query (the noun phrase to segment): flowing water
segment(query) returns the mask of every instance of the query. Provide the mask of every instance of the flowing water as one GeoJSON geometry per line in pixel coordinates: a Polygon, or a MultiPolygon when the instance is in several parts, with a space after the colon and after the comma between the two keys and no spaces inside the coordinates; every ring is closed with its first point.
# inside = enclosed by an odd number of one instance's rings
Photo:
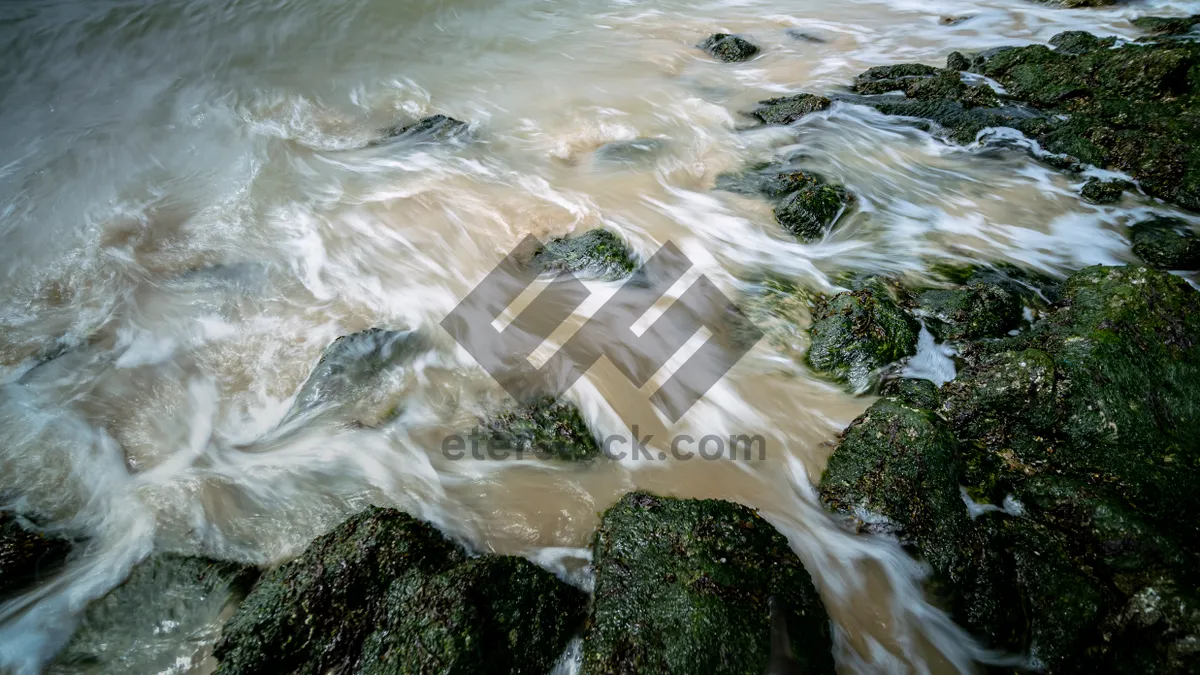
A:
{"type": "MultiPolygon", "coordinates": [[[[799,91],[835,93],[868,66],[915,60],[940,65],[949,51],[1045,41],[1060,30],[1083,29],[1132,37],[1131,16],[1194,13],[1197,3],[1155,2],[1103,10],[1065,10],[1017,0],[704,0],[209,0],[0,1],[0,494],[4,507],[39,514],[49,529],[85,540],[64,573],[0,607],[0,672],[37,672],[68,638],[83,606],[114,587],[151,551],[180,551],[270,565],[297,553],[315,536],[367,503],[393,505],[430,520],[477,550],[523,554],[587,586],[587,547],[601,511],[634,487],[681,496],[731,498],[756,507],[785,534],[813,574],[836,623],[837,658],[842,672],[967,672],[984,653],[920,595],[921,568],[891,542],[854,537],[823,513],[812,490],[839,431],[872,402],[822,382],[763,340],[675,426],[661,421],[641,391],[604,360],[568,392],[598,435],[625,434],[634,423],[658,450],[672,434],[762,434],[768,442],[765,460],[604,460],[587,465],[446,458],[440,441],[504,399],[495,384],[437,324],[527,233],[544,238],[604,226],[622,234],[643,258],[670,240],[731,298],[768,269],[821,290],[845,269],[919,274],[934,259],[1007,259],[1057,276],[1086,264],[1132,261],[1123,228],[1139,216],[1171,209],[1136,197],[1112,208],[1086,205],[1075,194],[1081,181],[1044,167],[1018,148],[951,147],[912,127],[860,106],[839,104],[790,128],[754,128],[741,113],[763,98],[799,91]],[[373,326],[423,331],[433,344],[371,396],[401,411],[397,418],[355,425],[334,414],[278,430],[302,382],[333,338],[373,326]],[[776,226],[766,202],[712,190],[716,175],[777,156],[800,154],[804,164],[856,192],[859,207],[835,233],[815,245],[799,244],[776,226]],[[452,143],[376,143],[383,129],[437,112],[471,122],[470,137],[452,143]],[[764,50],[744,64],[716,63],[693,45],[717,30],[745,34],[764,50]],[[632,139],[655,139],[645,156],[617,162],[598,147],[632,139]],[[972,18],[951,26],[938,22],[946,14],[972,18]]],[[[924,377],[945,379],[948,362],[931,343],[909,368],[924,377]]],[[[194,658],[136,666],[139,671],[209,672],[203,649],[194,658]]],[[[620,284],[589,281],[596,305],[620,284]]]]}

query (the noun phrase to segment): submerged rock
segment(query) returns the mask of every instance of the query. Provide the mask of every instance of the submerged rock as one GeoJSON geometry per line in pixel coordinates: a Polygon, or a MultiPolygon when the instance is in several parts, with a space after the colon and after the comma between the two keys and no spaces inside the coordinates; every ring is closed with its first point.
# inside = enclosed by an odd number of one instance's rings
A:
{"type": "Polygon", "coordinates": [[[466,133],[470,126],[466,123],[442,114],[437,114],[420,119],[414,123],[392,127],[383,132],[384,142],[395,140],[407,140],[415,142],[443,141],[453,139],[466,133]]]}
{"type": "Polygon", "coordinates": [[[812,94],[805,93],[792,96],[769,99],[760,102],[750,115],[769,125],[788,125],[811,113],[828,109],[831,105],[830,99],[812,94]]]}
{"type": "Polygon", "coordinates": [[[756,194],[772,199],[779,199],[799,190],[825,183],[822,177],[815,173],[798,169],[785,165],[768,163],[755,166],[736,174],[722,174],[717,177],[715,187],[717,189],[743,194],[756,194]]]}
{"type": "Polygon", "coordinates": [[[764,672],[771,658],[771,596],[786,613],[786,635],[800,672],[812,675],[834,672],[828,616],[806,570],[781,534],[749,508],[721,500],[683,500],[631,492],[605,513],[594,543],[595,588],[592,614],[584,640],[582,674],[635,673],[650,675],[673,673],[747,674],[764,672]]]}
{"type": "Polygon", "coordinates": [[[778,222],[789,232],[802,241],[809,242],[820,239],[835,222],[844,209],[853,199],[853,194],[839,185],[816,184],[804,187],[794,192],[781,201],[774,209],[774,214],[778,222]]]}
{"type": "Polygon", "coordinates": [[[317,675],[330,672],[369,674],[406,672],[467,673],[548,673],[582,621],[587,596],[521,557],[486,555],[474,559],[428,524],[395,510],[371,507],[314,541],[298,558],[266,573],[227,623],[216,649],[219,675],[286,673],[317,675]]]}
{"type": "Polygon", "coordinates": [[[1171,36],[1182,35],[1192,32],[1200,22],[1200,15],[1193,15],[1189,17],[1174,17],[1170,18],[1158,17],[1141,17],[1131,20],[1133,25],[1154,35],[1171,36]]]}
{"type": "Polygon", "coordinates": [[[45,578],[51,576],[61,568],[72,548],[70,541],[44,535],[23,524],[18,516],[10,512],[0,511],[0,599],[6,598],[45,578]]]}
{"type": "Polygon", "coordinates": [[[627,277],[636,269],[637,261],[629,248],[619,236],[607,229],[592,229],[577,237],[564,237],[553,239],[535,252],[531,265],[540,272],[572,273],[585,278],[597,278],[611,280],[627,277]]]}
{"type": "Polygon", "coordinates": [[[1200,241],[1191,225],[1181,219],[1170,217],[1156,217],[1135,223],[1131,228],[1132,251],[1140,258],[1151,266],[1164,269],[1187,270],[1200,269],[1200,241]]]}
{"type": "Polygon", "coordinates": [[[1019,297],[998,284],[985,282],[977,282],[963,288],[928,290],[917,295],[917,303],[927,317],[926,328],[940,341],[950,340],[955,341],[1003,335],[1018,325],[1022,318],[1022,305],[1019,297]]]}
{"type": "Polygon", "coordinates": [[[573,461],[593,459],[600,454],[600,447],[574,404],[546,396],[502,412],[487,420],[481,420],[480,430],[471,436],[478,439],[488,458],[498,458],[532,456],[542,459],[555,459],[573,461]]]}
{"type": "Polygon", "coordinates": [[[827,42],[827,40],[817,35],[807,32],[792,28],[785,31],[788,36],[801,41],[817,44],[822,44],[827,42]]]}
{"type": "Polygon", "coordinates": [[[697,46],[719,60],[727,62],[738,62],[748,60],[760,51],[758,47],[744,39],[735,35],[716,33],[697,46]]]}
{"type": "Polygon", "coordinates": [[[1096,178],[1090,178],[1081,189],[1081,196],[1087,202],[1095,204],[1110,204],[1119,202],[1124,192],[1135,187],[1129,181],[1119,180],[1103,180],[1096,178]]]}
{"type": "Polygon", "coordinates": [[[1111,49],[1109,40],[1073,31],[1051,39],[1059,50],[1040,45],[991,49],[974,56],[970,70],[1000,83],[1008,92],[1002,101],[988,85],[968,86],[952,72],[932,72],[922,63],[868,70],[855,84],[856,91],[869,96],[858,100],[885,113],[925,118],[940,124],[949,140],[969,144],[986,128],[1006,126],[1018,129],[1069,166],[1080,163],[1126,172],[1134,177],[1146,193],[1200,211],[1200,155],[1193,151],[1200,141],[1200,79],[1190,75],[1200,63],[1200,43],[1176,40],[1147,44],[1128,43],[1111,49]],[[877,95],[894,90],[904,91],[905,98],[877,95]]]}
{"type": "Polygon", "coordinates": [[[661,139],[649,138],[639,138],[627,141],[616,141],[605,144],[595,151],[595,159],[613,164],[632,165],[652,163],[658,155],[666,147],[666,143],[661,139]]]}
{"type": "Polygon", "coordinates": [[[381,400],[375,395],[387,376],[397,368],[409,364],[429,347],[424,337],[413,331],[400,331],[371,328],[360,332],[340,337],[329,346],[301,388],[291,408],[284,419],[285,423],[309,412],[337,409],[364,425],[371,426],[387,421],[396,415],[398,402],[387,397],[381,400]]]}
{"type": "Polygon", "coordinates": [[[874,382],[880,368],[915,353],[920,327],[917,321],[898,305],[881,279],[870,279],[858,290],[840,293],[816,305],[810,330],[811,343],[806,359],[813,369],[846,384],[856,393],[866,392],[874,382]]]}
{"type": "Polygon", "coordinates": [[[943,386],[937,414],[929,410],[932,398],[883,398],[850,426],[833,454],[819,488],[830,507],[855,516],[866,530],[886,532],[911,546],[935,570],[929,589],[947,598],[956,618],[991,647],[1028,654],[1032,666],[1047,672],[1193,673],[1200,664],[1200,609],[1195,592],[1200,526],[1178,516],[1200,505],[1200,294],[1177,276],[1137,267],[1092,267],[1074,274],[1064,285],[1058,308],[1020,336],[968,344],[959,377],[943,386]]]}
{"type": "Polygon", "coordinates": [[[138,564],[122,584],[90,604],[69,643],[48,668],[49,673],[90,673],[167,672],[180,669],[199,669],[219,637],[223,614],[245,595],[258,573],[254,568],[234,563],[162,553],[138,564]]]}

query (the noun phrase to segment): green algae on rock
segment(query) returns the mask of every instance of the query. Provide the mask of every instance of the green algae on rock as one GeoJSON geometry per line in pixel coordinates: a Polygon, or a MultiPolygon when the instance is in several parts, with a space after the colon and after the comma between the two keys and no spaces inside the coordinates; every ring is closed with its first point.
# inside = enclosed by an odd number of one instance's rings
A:
{"type": "Polygon", "coordinates": [[[6,598],[47,577],[51,576],[61,568],[72,548],[69,541],[37,532],[23,524],[18,516],[10,512],[0,511],[0,598],[6,598]]]}
{"type": "Polygon", "coordinates": [[[480,430],[470,437],[480,439],[490,457],[501,458],[531,456],[541,459],[555,459],[573,461],[593,459],[601,453],[599,445],[574,404],[547,395],[504,411],[481,422],[480,430]]]}
{"type": "Polygon", "coordinates": [[[791,167],[783,164],[763,163],[751,167],[738,173],[721,174],[716,178],[715,189],[750,195],[759,195],[772,199],[780,199],[799,190],[825,183],[824,179],[816,173],[791,167]]]}
{"type": "Polygon", "coordinates": [[[845,208],[853,199],[853,194],[840,185],[817,184],[804,187],[790,194],[775,207],[774,212],[777,221],[789,232],[802,241],[809,242],[820,239],[835,222],[845,208]]]}
{"type": "Polygon", "coordinates": [[[920,329],[918,322],[897,304],[886,284],[877,278],[870,278],[857,290],[844,292],[819,302],[814,311],[810,346],[806,359],[814,370],[846,384],[856,393],[866,392],[875,381],[879,369],[904,357],[914,354],[920,329]]]}
{"type": "Polygon", "coordinates": [[[829,98],[808,93],[796,95],[769,99],[760,102],[750,115],[769,125],[788,125],[811,113],[828,109],[832,103],[829,98]]]}
{"type": "Polygon", "coordinates": [[[223,614],[245,595],[258,573],[255,568],[235,563],[173,554],[159,554],[139,563],[124,582],[103,597],[89,604],[70,642],[48,667],[50,673],[88,673],[94,675],[139,672],[167,672],[186,664],[192,668],[200,667],[219,637],[223,614]]]}
{"type": "Polygon", "coordinates": [[[1018,296],[998,284],[985,282],[977,282],[965,287],[956,289],[935,289],[922,292],[917,297],[917,303],[927,317],[926,327],[937,339],[954,341],[1003,335],[1020,323],[1022,316],[1022,305],[1018,296]]]}
{"type": "Polygon", "coordinates": [[[698,47],[702,49],[719,60],[727,62],[735,62],[744,61],[754,56],[759,51],[758,47],[739,36],[721,33],[716,33],[704,40],[698,47]]]}
{"type": "Polygon", "coordinates": [[[1110,204],[1119,202],[1125,191],[1133,189],[1134,185],[1128,181],[1120,180],[1104,180],[1096,178],[1090,178],[1081,189],[1081,196],[1087,202],[1095,204],[1110,204]]]}
{"type": "Polygon", "coordinates": [[[520,557],[487,555],[474,559],[428,524],[395,510],[372,507],[354,516],[312,543],[299,557],[265,574],[227,623],[216,649],[219,675],[247,675],[253,673],[293,673],[311,675],[333,672],[368,674],[407,672],[468,673],[548,673],[583,620],[586,595],[520,557]]]}
{"type": "Polygon", "coordinates": [[[535,252],[532,264],[538,272],[569,273],[576,274],[584,278],[596,278],[610,280],[620,279],[629,276],[636,268],[636,259],[627,245],[619,236],[607,229],[591,229],[578,237],[564,237],[553,239],[535,252]]]}
{"type": "Polygon", "coordinates": [[[1159,216],[1135,223],[1131,228],[1132,251],[1149,265],[1157,268],[1179,270],[1193,270],[1200,269],[1200,239],[1196,235],[1193,227],[1179,218],[1159,216]]]}
{"type": "Polygon", "coordinates": [[[883,382],[880,387],[880,395],[896,399],[906,405],[932,411],[939,409],[940,405],[940,394],[937,386],[932,382],[928,380],[901,377],[889,379],[883,382]]]}
{"type": "Polygon", "coordinates": [[[595,589],[592,614],[584,640],[582,674],[635,673],[650,675],[673,673],[753,674],[765,672],[771,653],[769,598],[774,595],[788,612],[786,622],[792,650],[803,673],[814,675],[834,672],[828,616],[806,570],[781,534],[749,508],[722,500],[676,499],[631,492],[605,513],[594,544],[595,589]]]}
{"type": "Polygon", "coordinates": [[[1189,17],[1174,17],[1170,18],[1160,17],[1140,17],[1130,21],[1133,25],[1154,35],[1167,36],[1184,35],[1194,30],[1196,26],[1200,24],[1200,15],[1193,15],[1189,17]]]}

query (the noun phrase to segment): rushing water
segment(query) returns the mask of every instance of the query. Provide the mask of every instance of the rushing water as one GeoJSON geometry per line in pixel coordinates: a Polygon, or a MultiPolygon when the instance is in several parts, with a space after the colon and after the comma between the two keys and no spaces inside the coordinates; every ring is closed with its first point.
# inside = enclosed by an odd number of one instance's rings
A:
{"type": "MultiPolygon", "coordinates": [[[[25,0],[0,2],[0,489],[6,507],[41,514],[52,530],[87,539],[63,575],[0,607],[0,671],[36,672],[68,638],[80,609],[121,581],[136,562],[154,550],[182,551],[268,564],[295,554],[320,532],[367,503],[391,504],[431,520],[480,551],[519,552],[586,585],[586,548],[601,511],[633,487],[682,496],[727,497],[758,507],[789,539],[816,579],[837,626],[838,663],[844,672],[969,670],[982,653],[919,593],[922,569],[891,542],[852,537],[821,511],[812,490],[838,431],[870,404],[819,381],[763,341],[673,429],[662,423],[642,392],[603,360],[569,392],[597,433],[710,434],[764,434],[769,445],[765,461],[603,461],[590,466],[446,459],[439,441],[503,398],[490,379],[436,324],[524,235],[553,236],[603,226],[620,232],[643,257],[671,240],[732,298],[744,293],[747,279],[770,269],[821,289],[841,270],[920,272],[932,259],[1008,259],[1055,275],[1087,264],[1132,261],[1123,228],[1139,215],[1168,208],[1135,198],[1118,207],[1087,206],[1075,194],[1080,181],[1039,165],[1018,149],[954,148],[864,107],[840,104],[791,128],[753,128],[739,112],[774,94],[837,91],[868,66],[917,60],[940,65],[949,51],[1044,41],[1060,30],[1084,29],[1133,37],[1128,17],[1193,13],[1197,3],[1153,2],[1106,10],[1067,10],[1015,0],[706,0],[407,0],[25,0]],[[434,345],[374,395],[402,410],[393,422],[363,425],[325,418],[277,433],[300,385],[333,338],[372,326],[425,330],[434,345]],[[859,195],[858,208],[836,233],[816,245],[799,244],[775,225],[766,202],[711,190],[716,175],[780,154],[792,154],[859,195]],[[449,144],[373,144],[384,128],[440,112],[471,122],[470,139],[449,144]],[[739,65],[714,62],[693,45],[717,29],[744,34],[763,48],[760,58],[739,65]],[[651,156],[616,163],[594,153],[602,144],[656,138],[651,156]],[[972,17],[953,26],[938,23],[943,14],[972,17]]],[[[934,380],[950,376],[939,347],[931,346],[908,367],[934,380]]],[[[167,662],[170,672],[206,672],[212,661],[167,662]]],[[[617,284],[589,283],[601,301],[617,284]]]]}

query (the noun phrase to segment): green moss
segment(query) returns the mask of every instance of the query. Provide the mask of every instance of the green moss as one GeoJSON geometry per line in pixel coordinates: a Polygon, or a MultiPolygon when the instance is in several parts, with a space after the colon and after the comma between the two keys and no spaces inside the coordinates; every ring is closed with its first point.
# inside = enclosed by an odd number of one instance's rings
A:
{"type": "Polygon", "coordinates": [[[1070,54],[1077,54],[1112,47],[1116,41],[1114,37],[1100,38],[1084,31],[1068,31],[1054,35],[1049,41],[1050,45],[1054,47],[1059,53],[1070,54]]]}
{"type": "Polygon", "coordinates": [[[1022,319],[1022,305],[1019,296],[997,284],[985,282],[978,282],[964,288],[949,290],[938,289],[926,291],[917,296],[918,305],[928,317],[926,325],[932,334],[940,340],[960,340],[1003,335],[1017,326],[1022,319]]]}
{"type": "Polygon", "coordinates": [[[481,420],[481,429],[472,435],[486,439],[481,442],[493,453],[506,453],[514,456],[531,455],[541,458],[574,461],[593,459],[600,454],[599,445],[577,409],[572,403],[545,396],[500,413],[487,420],[481,420]]]}
{"type": "Polygon", "coordinates": [[[1132,183],[1122,180],[1103,180],[1096,178],[1089,178],[1081,190],[1081,196],[1087,202],[1095,204],[1110,204],[1119,202],[1124,192],[1134,188],[1132,183]]]}
{"type": "Polygon", "coordinates": [[[27,527],[12,513],[0,511],[0,598],[8,597],[43,579],[50,577],[61,568],[72,548],[71,543],[63,539],[46,536],[27,527]]]}
{"type": "Polygon", "coordinates": [[[737,62],[749,59],[759,52],[759,48],[741,37],[722,33],[716,33],[697,46],[719,60],[727,62],[737,62]]]}
{"type": "Polygon", "coordinates": [[[773,199],[779,199],[804,188],[815,186],[825,182],[818,174],[793,168],[786,165],[772,164],[761,164],[736,174],[722,174],[717,177],[715,189],[745,194],[756,194],[773,199]]]}
{"type": "Polygon", "coordinates": [[[1154,35],[1182,35],[1191,32],[1200,21],[1200,15],[1194,15],[1189,17],[1174,18],[1154,17],[1141,17],[1131,20],[1133,25],[1154,35]]]}
{"type": "Polygon", "coordinates": [[[539,272],[572,273],[587,278],[596,278],[612,280],[628,277],[636,268],[637,262],[629,248],[618,235],[606,229],[593,229],[577,237],[553,239],[535,252],[532,263],[539,272]]]}
{"type": "Polygon", "coordinates": [[[940,407],[940,394],[936,385],[928,380],[908,378],[896,378],[885,381],[881,386],[879,395],[894,398],[906,405],[931,411],[937,411],[940,407]]]}
{"type": "Polygon", "coordinates": [[[364,674],[403,672],[476,673],[548,672],[582,619],[585,595],[521,558],[489,556],[473,559],[427,524],[395,510],[370,507],[312,543],[300,557],[266,574],[227,623],[216,651],[220,675],[286,672],[314,675],[333,671],[364,674]]]}
{"type": "Polygon", "coordinates": [[[765,123],[773,125],[788,125],[811,113],[828,109],[832,102],[826,97],[806,93],[797,95],[770,99],[761,101],[751,114],[765,123]]]}
{"type": "Polygon", "coordinates": [[[848,384],[853,391],[862,392],[870,388],[880,368],[915,352],[920,327],[916,320],[899,307],[878,279],[858,290],[840,293],[816,306],[810,331],[812,341],[806,359],[816,371],[848,384]]]}
{"type": "Polygon", "coordinates": [[[89,604],[70,642],[48,667],[49,673],[88,673],[93,675],[138,672],[168,672],[181,662],[197,664],[203,661],[218,638],[223,614],[245,595],[258,573],[253,567],[230,562],[168,554],[159,554],[138,564],[124,582],[103,597],[89,604]]]}
{"type": "Polygon", "coordinates": [[[645,675],[669,673],[755,674],[765,672],[771,651],[768,597],[775,596],[787,611],[788,637],[802,673],[833,673],[829,619],[805,569],[784,538],[752,510],[730,502],[715,500],[680,500],[632,492],[605,513],[594,544],[595,589],[592,615],[584,641],[582,673],[639,673],[645,675]]]}
{"type": "Polygon", "coordinates": [[[1167,217],[1156,217],[1133,224],[1131,229],[1132,251],[1140,258],[1151,266],[1164,269],[1189,270],[1200,269],[1200,238],[1196,237],[1194,230],[1188,223],[1177,218],[1167,217]]]}
{"type": "Polygon", "coordinates": [[[773,211],[777,221],[789,232],[803,241],[810,242],[821,238],[829,227],[833,225],[842,211],[853,199],[853,195],[842,186],[821,184],[806,186],[791,194],[780,202],[773,211]]]}

